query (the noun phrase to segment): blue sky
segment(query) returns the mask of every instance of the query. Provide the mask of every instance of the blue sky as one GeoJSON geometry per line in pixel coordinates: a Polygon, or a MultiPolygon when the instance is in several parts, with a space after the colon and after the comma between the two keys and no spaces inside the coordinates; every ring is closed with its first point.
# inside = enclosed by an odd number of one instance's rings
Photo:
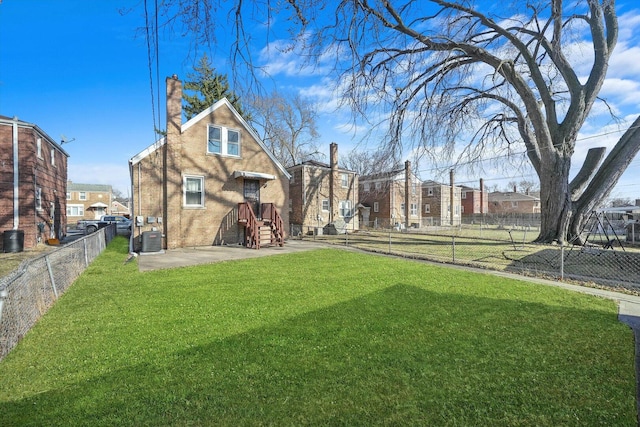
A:
{"type": "MultiPolygon", "coordinates": [[[[73,141],[62,146],[69,154],[69,179],[75,182],[109,184],[127,194],[129,187],[128,159],[151,144],[155,140],[146,40],[135,30],[145,25],[141,6],[123,15],[120,10],[140,5],[142,1],[94,0],[0,0],[0,114],[36,124],[58,142],[63,134],[73,141]]],[[[261,63],[268,66],[276,84],[299,92],[320,106],[320,148],[328,151],[329,142],[337,142],[343,155],[358,141],[348,129],[349,113],[336,111],[337,101],[321,68],[300,72],[298,58],[294,52],[282,53],[272,49],[257,56],[261,63]]],[[[633,31],[640,26],[640,11],[622,7],[619,1],[621,33],[618,45],[603,92],[619,110],[621,116],[631,119],[640,112],[640,38],[633,31]]],[[[192,68],[194,55],[186,39],[174,37],[170,40],[161,40],[159,53],[160,107],[164,121],[164,78],[175,73],[183,79],[192,68]]],[[[612,195],[640,199],[640,161],[636,158],[612,195]]],[[[600,125],[585,129],[580,136],[594,145],[611,144],[622,134],[618,131],[600,125]]],[[[223,55],[225,48],[211,55],[217,71],[227,73],[228,64],[223,55]]],[[[484,176],[485,182],[505,185],[509,179],[520,180],[515,171],[514,175],[484,176]]],[[[430,166],[424,165],[422,179],[444,179],[429,175],[430,166]]],[[[157,79],[153,69],[154,94],[157,108],[157,79]]],[[[477,177],[469,176],[464,178],[475,182],[477,177]]]]}

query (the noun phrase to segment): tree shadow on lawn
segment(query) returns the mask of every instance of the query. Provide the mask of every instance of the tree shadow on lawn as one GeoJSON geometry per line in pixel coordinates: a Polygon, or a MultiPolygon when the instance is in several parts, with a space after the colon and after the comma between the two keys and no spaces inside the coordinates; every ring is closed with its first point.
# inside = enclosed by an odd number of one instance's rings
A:
{"type": "Polygon", "coordinates": [[[298,425],[309,424],[374,425],[514,425],[626,425],[635,423],[635,412],[632,335],[611,312],[532,303],[506,296],[496,299],[430,291],[412,286],[399,284],[362,297],[221,340],[171,354],[153,364],[139,364],[92,379],[0,405],[2,425],[298,425]]]}

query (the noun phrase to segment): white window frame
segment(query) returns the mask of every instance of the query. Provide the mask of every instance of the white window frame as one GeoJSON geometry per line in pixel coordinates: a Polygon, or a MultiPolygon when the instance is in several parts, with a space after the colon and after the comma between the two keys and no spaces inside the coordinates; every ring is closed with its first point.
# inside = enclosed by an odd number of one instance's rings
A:
{"type": "Polygon", "coordinates": [[[51,165],[55,167],[56,166],[55,159],[55,149],[53,148],[52,147],[50,151],[51,153],[51,165]]]}
{"type": "Polygon", "coordinates": [[[240,157],[241,139],[241,132],[237,129],[232,129],[217,125],[209,124],[207,130],[207,154],[221,155],[223,156],[240,157]],[[219,141],[220,151],[212,151],[210,148],[210,133],[213,128],[220,130],[220,139],[219,141]],[[230,135],[234,134],[237,135],[237,142],[230,142],[231,140],[230,135]],[[236,150],[232,150],[234,146],[236,150]],[[231,151],[238,151],[234,152],[231,151]]]}
{"type": "Polygon", "coordinates": [[[370,190],[370,182],[369,184],[368,182],[363,184],[363,188],[364,192],[369,192],[370,190]]]}
{"type": "Polygon", "coordinates": [[[410,215],[414,217],[417,217],[418,215],[418,207],[417,203],[411,203],[410,206],[410,215]]]}
{"type": "Polygon", "coordinates": [[[461,193],[461,198],[464,199],[466,199],[467,193],[468,192],[464,191],[461,193]]]}
{"type": "Polygon", "coordinates": [[[382,186],[382,183],[380,181],[376,181],[378,182],[375,182],[375,190],[381,190],[382,186]]]}
{"type": "Polygon", "coordinates": [[[67,207],[67,216],[70,217],[84,217],[84,205],[80,204],[68,204],[67,207]]]}
{"type": "Polygon", "coordinates": [[[183,175],[183,206],[191,208],[199,208],[204,207],[205,194],[204,187],[204,176],[198,175],[183,175]],[[197,180],[200,184],[200,191],[199,203],[187,203],[187,187],[188,187],[187,183],[192,180],[197,180]]]}
{"type": "Polygon", "coordinates": [[[71,200],[71,192],[66,192],[66,200],[71,200]]]}
{"type": "Polygon", "coordinates": [[[405,205],[406,207],[405,203],[401,203],[400,208],[401,216],[404,217],[405,215],[405,205]]]}
{"type": "Polygon", "coordinates": [[[511,207],[513,208],[517,208],[518,206],[518,201],[511,201],[511,207]]]}
{"type": "Polygon", "coordinates": [[[341,184],[342,188],[348,188],[349,186],[349,177],[347,173],[342,173],[341,176],[341,184]]]}
{"type": "Polygon", "coordinates": [[[349,218],[353,216],[352,208],[352,204],[351,200],[341,200],[339,203],[339,215],[344,218],[349,218]]]}
{"type": "Polygon", "coordinates": [[[328,212],[330,210],[330,206],[329,201],[328,199],[324,199],[321,201],[321,205],[322,211],[328,212]]]}
{"type": "Polygon", "coordinates": [[[43,158],[42,155],[42,138],[37,138],[36,142],[37,152],[37,157],[41,159],[43,158]]]}
{"type": "Polygon", "coordinates": [[[431,213],[430,207],[430,203],[429,205],[428,203],[424,205],[424,213],[431,213]]]}
{"type": "Polygon", "coordinates": [[[427,190],[427,196],[433,196],[434,194],[434,192],[433,187],[428,187],[427,190]]]}
{"type": "Polygon", "coordinates": [[[86,201],[87,199],[87,193],[83,191],[82,191],[78,193],[78,199],[82,201],[86,201]]]}
{"type": "Polygon", "coordinates": [[[379,211],[379,202],[374,202],[373,205],[373,209],[374,213],[378,213],[379,211]]]}

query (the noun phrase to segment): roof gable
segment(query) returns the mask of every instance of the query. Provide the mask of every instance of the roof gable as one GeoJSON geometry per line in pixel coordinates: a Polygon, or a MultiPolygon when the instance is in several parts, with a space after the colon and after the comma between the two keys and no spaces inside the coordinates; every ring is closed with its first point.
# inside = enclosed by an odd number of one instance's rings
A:
{"type": "MultiPolygon", "coordinates": [[[[206,118],[212,113],[220,108],[228,108],[234,117],[251,136],[277,167],[288,179],[291,176],[284,167],[267,147],[255,131],[237,111],[226,97],[221,99],[185,123],[181,125],[181,134],[201,121],[206,118]]],[[[130,164],[135,164],[139,162],[150,154],[154,152],[161,147],[166,144],[166,138],[163,137],[130,159],[130,164]]]]}

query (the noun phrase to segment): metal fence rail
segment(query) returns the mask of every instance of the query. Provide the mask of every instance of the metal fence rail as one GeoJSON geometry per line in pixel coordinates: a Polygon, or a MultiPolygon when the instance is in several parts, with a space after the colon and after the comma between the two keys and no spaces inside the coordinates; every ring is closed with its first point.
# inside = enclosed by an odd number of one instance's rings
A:
{"type": "Polygon", "coordinates": [[[0,360],[6,356],[64,292],[72,285],[75,280],[104,249],[116,234],[116,225],[110,225],[94,233],[66,245],[56,250],[22,262],[14,272],[0,280],[0,360]]]}
{"type": "Polygon", "coordinates": [[[537,236],[537,231],[525,226],[511,229],[497,228],[460,227],[438,227],[415,230],[373,230],[335,235],[305,235],[301,238],[355,247],[374,252],[391,254],[410,258],[510,272],[531,276],[576,281],[599,286],[640,292],[640,246],[638,242],[621,239],[612,244],[577,246],[544,245],[531,243],[537,236]]]}

